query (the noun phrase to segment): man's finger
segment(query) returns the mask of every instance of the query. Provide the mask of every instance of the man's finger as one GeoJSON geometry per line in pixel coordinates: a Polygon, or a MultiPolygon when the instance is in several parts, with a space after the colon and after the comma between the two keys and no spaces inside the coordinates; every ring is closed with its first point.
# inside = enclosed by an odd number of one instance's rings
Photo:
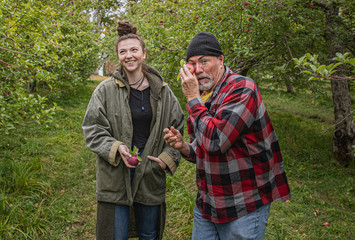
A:
{"type": "Polygon", "coordinates": [[[175,135],[180,134],[179,130],[178,130],[173,127],[171,127],[171,132],[175,135]]]}
{"type": "Polygon", "coordinates": [[[182,69],[181,67],[180,72],[180,77],[182,82],[184,82],[187,77],[187,76],[183,67],[182,69]]]}
{"type": "Polygon", "coordinates": [[[168,129],[170,128],[166,128],[162,131],[166,134],[168,134],[170,130],[168,129]]]}

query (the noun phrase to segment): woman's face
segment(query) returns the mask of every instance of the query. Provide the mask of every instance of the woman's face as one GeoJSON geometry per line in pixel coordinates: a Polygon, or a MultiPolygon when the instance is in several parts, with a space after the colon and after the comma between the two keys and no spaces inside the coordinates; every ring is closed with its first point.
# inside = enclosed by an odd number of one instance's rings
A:
{"type": "Polygon", "coordinates": [[[122,40],[122,41],[118,43],[117,51],[118,51],[119,62],[124,69],[129,72],[133,72],[138,70],[141,71],[142,63],[146,56],[146,49],[142,49],[139,39],[130,38],[128,39],[122,40]]]}

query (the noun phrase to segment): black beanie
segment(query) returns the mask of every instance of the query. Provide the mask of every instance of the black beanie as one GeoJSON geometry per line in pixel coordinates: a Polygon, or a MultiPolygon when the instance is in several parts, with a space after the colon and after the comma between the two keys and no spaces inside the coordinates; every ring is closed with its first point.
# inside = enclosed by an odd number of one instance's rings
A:
{"type": "Polygon", "coordinates": [[[208,32],[200,32],[193,37],[187,49],[186,56],[186,60],[187,62],[189,58],[193,56],[199,55],[214,56],[218,56],[223,55],[223,54],[220,43],[219,42],[213,34],[208,32]]]}

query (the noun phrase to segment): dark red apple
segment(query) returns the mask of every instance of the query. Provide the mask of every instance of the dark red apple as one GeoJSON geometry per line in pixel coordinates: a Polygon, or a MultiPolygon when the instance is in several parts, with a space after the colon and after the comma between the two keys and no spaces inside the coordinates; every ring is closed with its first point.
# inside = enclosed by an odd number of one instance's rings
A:
{"type": "Polygon", "coordinates": [[[139,159],[138,161],[137,155],[135,155],[131,156],[128,160],[128,163],[133,166],[137,166],[139,163],[139,159]]]}

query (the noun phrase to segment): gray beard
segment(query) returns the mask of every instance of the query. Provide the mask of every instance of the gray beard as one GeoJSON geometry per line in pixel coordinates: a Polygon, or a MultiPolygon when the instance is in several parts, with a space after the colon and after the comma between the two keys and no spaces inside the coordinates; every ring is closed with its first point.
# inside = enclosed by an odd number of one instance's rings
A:
{"type": "Polygon", "coordinates": [[[213,81],[212,79],[208,77],[209,81],[208,82],[203,84],[199,83],[199,90],[202,91],[206,91],[211,89],[213,85],[213,81]]]}

